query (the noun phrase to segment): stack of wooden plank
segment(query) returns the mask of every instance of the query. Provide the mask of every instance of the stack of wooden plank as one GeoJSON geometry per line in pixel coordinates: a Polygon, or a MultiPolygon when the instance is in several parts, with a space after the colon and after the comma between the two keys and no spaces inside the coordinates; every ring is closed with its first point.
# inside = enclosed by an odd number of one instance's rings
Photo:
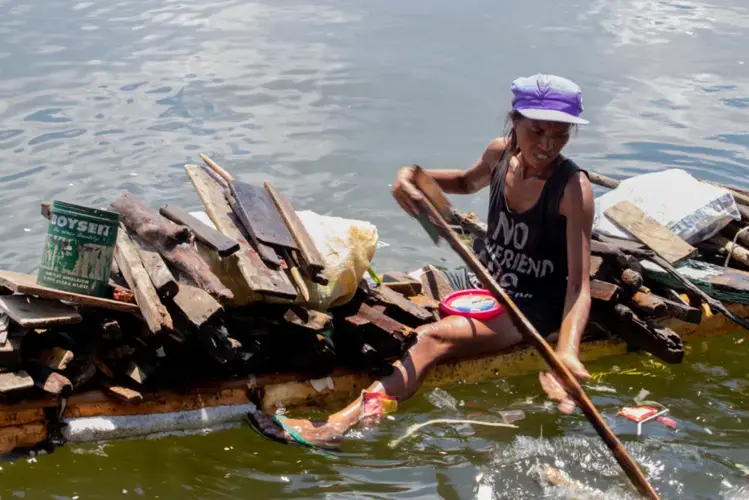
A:
{"type": "MultiPolygon", "coordinates": [[[[126,192],[107,207],[121,215],[107,297],[71,293],[37,285],[35,276],[0,270],[0,405],[20,405],[36,400],[58,405],[82,392],[101,391],[113,400],[135,403],[157,390],[189,388],[215,380],[278,372],[321,376],[341,367],[378,371],[405,351],[416,327],[435,320],[437,304],[427,296],[411,292],[419,282],[406,277],[371,289],[364,280],[355,297],[345,305],[321,313],[308,306],[306,284],[325,283],[325,262],[287,198],[267,183],[260,188],[236,181],[206,156],[207,168],[188,164],[185,168],[203,203],[209,220],[195,217],[177,205],[150,208],[126,192]],[[405,281],[412,281],[406,296],[395,291],[405,281]]],[[[42,204],[42,215],[49,217],[49,204],[42,204]]],[[[0,442],[0,451],[8,451],[0,442]]]]}

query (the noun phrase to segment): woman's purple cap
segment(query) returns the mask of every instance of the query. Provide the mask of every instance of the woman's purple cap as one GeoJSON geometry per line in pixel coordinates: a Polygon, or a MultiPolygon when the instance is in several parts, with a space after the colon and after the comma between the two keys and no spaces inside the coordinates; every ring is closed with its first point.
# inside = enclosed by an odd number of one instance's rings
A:
{"type": "Polygon", "coordinates": [[[519,112],[524,116],[531,119],[579,124],[589,124],[587,120],[580,118],[583,108],[581,90],[575,83],[565,78],[553,75],[537,74],[532,76],[519,78],[513,81],[511,88],[514,95],[512,103],[513,109],[519,112]]]}

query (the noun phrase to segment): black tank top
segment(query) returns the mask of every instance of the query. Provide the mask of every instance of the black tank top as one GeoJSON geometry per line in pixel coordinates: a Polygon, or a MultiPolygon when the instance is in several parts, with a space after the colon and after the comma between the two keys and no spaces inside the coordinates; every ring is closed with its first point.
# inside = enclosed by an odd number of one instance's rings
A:
{"type": "Polygon", "coordinates": [[[561,325],[567,282],[566,217],[559,213],[559,204],[566,186],[571,176],[582,169],[569,159],[565,159],[547,180],[537,201],[529,210],[518,214],[508,207],[504,193],[510,154],[492,170],[486,239],[477,244],[479,258],[502,287],[542,334],[546,335],[561,325]]]}

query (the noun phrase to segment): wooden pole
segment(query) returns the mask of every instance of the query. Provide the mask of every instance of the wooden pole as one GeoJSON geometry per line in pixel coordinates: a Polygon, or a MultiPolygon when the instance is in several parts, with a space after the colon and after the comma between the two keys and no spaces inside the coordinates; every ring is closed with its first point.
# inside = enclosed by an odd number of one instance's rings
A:
{"type": "Polygon", "coordinates": [[[607,425],[576,379],[564,364],[559,360],[554,351],[518,307],[494,279],[471,250],[466,247],[459,237],[448,225],[439,213],[427,199],[421,199],[418,204],[429,222],[433,225],[440,236],[446,240],[482,283],[503,305],[510,313],[519,331],[526,341],[535,348],[561,381],[611,451],[615,458],[632,482],[644,496],[655,499],[659,498],[647,479],[616,436],[607,425]]]}

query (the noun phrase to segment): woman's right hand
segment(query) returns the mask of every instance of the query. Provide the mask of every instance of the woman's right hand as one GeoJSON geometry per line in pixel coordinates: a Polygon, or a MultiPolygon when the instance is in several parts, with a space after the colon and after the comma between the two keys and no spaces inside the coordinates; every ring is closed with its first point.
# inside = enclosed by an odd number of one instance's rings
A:
{"type": "Polygon", "coordinates": [[[420,211],[417,204],[423,197],[419,190],[413,184],[413,178],[414,170],[412,166],[404,166],[399,169],[396,177],[396,181],[391,187],[392,193],[401,208],[412,216],[416,216],[420,211]]]}

